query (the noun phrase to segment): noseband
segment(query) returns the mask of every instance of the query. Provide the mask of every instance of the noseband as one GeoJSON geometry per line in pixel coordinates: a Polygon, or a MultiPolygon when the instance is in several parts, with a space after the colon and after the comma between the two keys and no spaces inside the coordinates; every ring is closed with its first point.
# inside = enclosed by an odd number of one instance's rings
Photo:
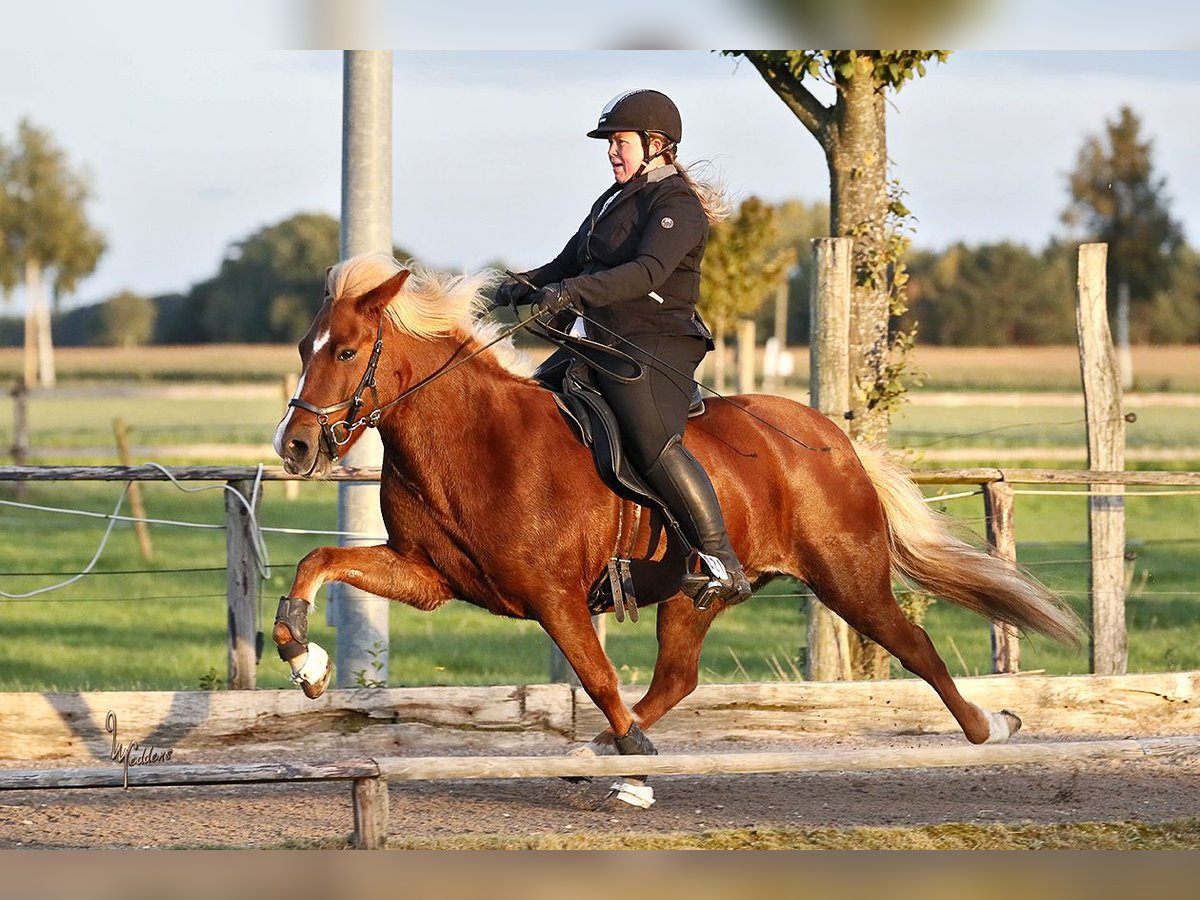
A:
{"type": "Polygon", "coordinates": [[[314,413],[321,428],[323,448],[335,463],[339,458],[339,448],[350,442],[352,431],[362,427],[376,427],[384,408],[380,405],[376,387],[376,372],[383,347],[384,316],[381,316],[373,349],[365,371],[357,387],[350,398],[339,403],[319,408],[297,396],[289,400],[288,406],[314,413]],[[366,416],[355,419],[363,405],[363,395],[369,389],[374,409],[366,416]],[[331,423],[328,415],[343,410],[348,410],[343,420],[331,423]]]}

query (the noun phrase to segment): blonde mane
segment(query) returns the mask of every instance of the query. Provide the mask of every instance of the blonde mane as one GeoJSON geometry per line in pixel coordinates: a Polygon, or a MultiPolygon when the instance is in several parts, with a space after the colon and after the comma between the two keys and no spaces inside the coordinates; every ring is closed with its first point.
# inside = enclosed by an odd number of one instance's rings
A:
{"type": "MultiPolygon", "coordinates": [[[[352,257],[333,266],[326,276],[326,295],[335,303],[342,299],[362,296],[406,268],[411,273],[387,309],[387,314],[394,324],[403,331],[418,338],[431,339],[453,335],[456,331],[487,344],[502,330],[499,323],[482,317],[487,304],[482,293],[499,279],[499,273],[493,270],[484,270],[474,274],[450,275],[410,261],[402,265],[387,253],[371,253],[352,257]]],[[[517,375],[528,376],[533,368],[531,362],[514,347],[510,338],[495,345],[489,352],[503,368],[517,375]]]]}

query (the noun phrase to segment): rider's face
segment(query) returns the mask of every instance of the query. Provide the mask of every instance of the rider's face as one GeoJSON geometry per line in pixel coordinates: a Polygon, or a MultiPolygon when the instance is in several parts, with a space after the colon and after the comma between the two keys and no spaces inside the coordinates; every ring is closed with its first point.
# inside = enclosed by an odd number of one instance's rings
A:
{"type": "MultiPolygon", "coordinates": [[[[608,146],[608,157],[613,169],[615,180],[620,184],[625,184],[634,177],[645,160],[645,155],[640,134],[633,132],[619,132],[610,136],[608,146]]],[[[657,138],[651,138],[650,147],[652,154],[662,146],[657,138]]],[[[657,157],[652,164],[661,164],[661,157],[657,157]]]]}

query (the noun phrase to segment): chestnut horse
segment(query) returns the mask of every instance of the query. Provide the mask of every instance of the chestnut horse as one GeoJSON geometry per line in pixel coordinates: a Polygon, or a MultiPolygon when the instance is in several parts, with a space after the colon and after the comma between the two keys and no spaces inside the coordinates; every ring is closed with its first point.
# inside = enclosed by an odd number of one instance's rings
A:
{"type": "MultiPolygon", "coordinates": [[[[508,367],[499,348],[483,349],[498,327],[480,322],[486,276],[445,278],[421,269],[405,270],[384,254],[355,257],[329,269],[325,302],[299,346],[304,373],[273,443],[287,471],[320,478],[367,427],[378,427],[384,447],[380,496],[388,540],[378,546],[320,547],[301,560],[273,634],[306,695],[319,696],[331,671],[326,651],[306,641],[307,614],[321,586],[333,580],[428,611],[456,597],[503,616],[536,620],[558,646],[611,726],[588,746],[607,752],[655,752],[643,733],[696,687],[702,641],[723,604],[700,611],[681,593],[661,603],[657,616],[658,655],[649,689],[630,710],[620,696],[616,672],[592,627],[587,596],[634,519],[632,504],[615,496],[598,478],[589,450],[576,439],[548,391],[508,367]]],[[[995,620],[1078,644],[1078,620],[1054,595],[1014,566],[952,536],[948,521],[927,507],[912,480],[882,452],[856,446],[823,414],[776,395],[747,395],[709,404],[708,411],[688,424],[685,443],[710,473],[737,553],[756,588],[783,574],[803,581],[823,603],[865,636],[877,642],[934,689],[971,742],[1004,741],[1021,725],[1016,715],[982,709],[961,696],[926,632],[906,618],[893,598],[892,576],[995,620]]],[[[647,552],[651,527],[643,515],[633,546],[647,552]]]]}

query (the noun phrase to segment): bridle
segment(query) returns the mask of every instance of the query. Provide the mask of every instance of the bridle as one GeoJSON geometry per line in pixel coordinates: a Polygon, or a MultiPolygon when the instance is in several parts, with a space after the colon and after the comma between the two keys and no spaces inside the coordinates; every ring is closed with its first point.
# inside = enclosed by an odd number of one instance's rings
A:
{"type": "Polygon", "coordinates": [[[376,338],[367,366],[355,390],[349,399],[327,406],[319,407],[297,396],[289,400],[288,406],[305,410],[314,414],[321,429],[323,448],[335,463],[339,458],[339,448],[350,442],[352,432],[363,427],[377,427],[380,416],[386,407],[380,405],[377,391],[376,372],[383,347],[383,333],[385,316],[381,315],[376,338]],[[365,416],[355,419],[363,405],[363,394],[369,390],[374,409],[365,416]],[[330,423],[329,415],[347,409],[345,419],[330,423]]]}
{"type": "Polygon", "coordinates": [[[425,386],[494,346],[534,320],[533,315],[500,332],[497,336],[461,359],[457,359],[472,338],[465,338],[442,364],[386,403],[380,404],[377,389],[376,373],[384,345],[384,327],[387,316],[386,312],[381,315],[373,348],[365,371],[350,398],[329,406],[319,407],[297,396],[288,401],[288,406],[305,410],[316,415],[322,434],[322,447],[334,464],[340,459],[339,449],[349,443],[353,432],[361,428],[377,428],[383,413],[425,386]],[[364,404],[363,395],[370,392],[373,409],[366,415],[356,418],[364,404]],[[347,409],[346,415],[341,421],[330,422],[329,415],[347,409]]]}

